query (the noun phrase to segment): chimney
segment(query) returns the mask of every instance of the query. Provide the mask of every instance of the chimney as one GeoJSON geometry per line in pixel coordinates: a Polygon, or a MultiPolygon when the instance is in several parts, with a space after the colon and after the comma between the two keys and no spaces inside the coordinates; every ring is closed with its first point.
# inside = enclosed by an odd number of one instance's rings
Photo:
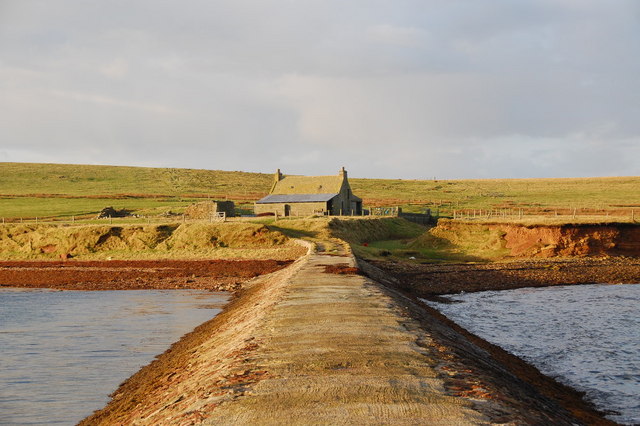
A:
{"type": "Polygon", "coordinates": [[[347,172],[344,167],[344,165],[339,172],[339,176],[345,178],[347,178],[347,172]]]}
{"type": "Polygon", "coordinates": [[[278,181],[282,180],[283,176],[279,168],[278,168],[275,174],[275,182],[280,182],[278,181]]]}

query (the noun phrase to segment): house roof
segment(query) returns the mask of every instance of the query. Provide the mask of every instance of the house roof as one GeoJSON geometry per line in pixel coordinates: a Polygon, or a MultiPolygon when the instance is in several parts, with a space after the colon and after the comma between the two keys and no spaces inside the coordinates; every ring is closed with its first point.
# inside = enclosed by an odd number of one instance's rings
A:
{"type": "Polygon", "coordinates": [[[315,176],[311,177],[305,176],[285,176],[272,187],[271,194],[298,194],[302,195],[315,194],[339,194],[345,177],[336,175],[338,176],[315,176]]]}
{"type": "Polygon", "coordinates": [[[255,203],[259,204],[282,203],[294,203],[317,202],[326,202],[338,195],[337,193],[332,193],[326,194],[274,194],[268,195],[255,203]]]}

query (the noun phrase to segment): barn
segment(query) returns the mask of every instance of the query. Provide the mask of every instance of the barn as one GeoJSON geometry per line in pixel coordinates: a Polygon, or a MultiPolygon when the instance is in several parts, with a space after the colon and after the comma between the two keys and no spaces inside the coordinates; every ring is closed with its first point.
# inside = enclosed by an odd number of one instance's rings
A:
{"type": "Polygon", "coordinates": [[[362,200],[353,194],[348,181],[347,171],[343,167],[336,176],[284,176],[278,168],[275,174],[274,182],[268,195],[255,203],[255,213],[259,215],[272,213],[281,216],[337,215],[362,215],[362,200]]]}

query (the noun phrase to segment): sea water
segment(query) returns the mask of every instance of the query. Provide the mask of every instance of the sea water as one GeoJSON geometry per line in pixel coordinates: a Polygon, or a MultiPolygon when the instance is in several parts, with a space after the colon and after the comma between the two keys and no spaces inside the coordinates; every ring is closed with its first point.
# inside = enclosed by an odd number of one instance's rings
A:
{"type": "Polygon", "coordinates": [[[545,374],[586,393],[587,398],[600,409],[609,413],[607,418],[626,425],[640,423],[640,285],[580,285],[498,291],[490,291],[447,296],[451,300],[459,302],[450,304],[426,302],[469,331],[533,364],[545,374]]]}
{"type": "Polygon", "coordinates": [[[189,290],[97,291],[67,291],[8,289],[0,289],[0,424],[74,424],[109,402],[108,396],[118,385],[196,326],[214,317],[228,299],[228,294],[189,290]]]}

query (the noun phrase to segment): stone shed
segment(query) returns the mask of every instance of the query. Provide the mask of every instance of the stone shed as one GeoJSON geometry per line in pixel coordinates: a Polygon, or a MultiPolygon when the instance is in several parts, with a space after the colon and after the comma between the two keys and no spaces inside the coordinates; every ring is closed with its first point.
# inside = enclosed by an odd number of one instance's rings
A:
{"type": "Polygon", "coordinates": [[[210,219],[218,213],[222,212],[226,213],[226,217],[235,217],[235,206],[233,201],[204,201],[192,204],[185,209],[185,215],[192,219],[210,219]]]}
{"type": "Polygon", "coordinates": [[[343,167],[336,176],[284,176],[278,168],[275,174],[274,182],[268,195],[255,203],[255,213],[259,215],[272,213],[281,216],[337,215],[362,215],[362,200],[353,194],[348,181],[347,171],[343,167]]]}

